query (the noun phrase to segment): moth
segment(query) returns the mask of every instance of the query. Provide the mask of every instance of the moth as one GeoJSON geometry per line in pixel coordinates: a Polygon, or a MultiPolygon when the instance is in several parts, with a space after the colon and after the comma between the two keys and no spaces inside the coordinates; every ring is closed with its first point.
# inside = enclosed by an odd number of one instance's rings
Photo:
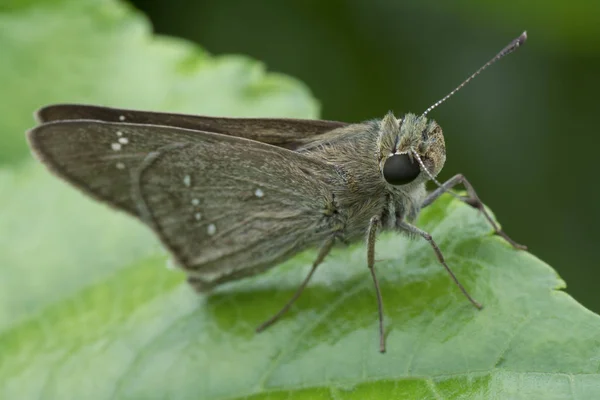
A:
{"type": "Polygon", "coordinates": [[[28,131],[27,137],[34,154],[52,172],[88,195],[140,220],[151,228],[187,275],[189,283],[199,292],[206,292],[218,285],[258,274],[311,247],[320,249],[310,271],[288,303],[256,329],[261,331],[281,317],[299,296],[334,245],[367,238],[367,265],[375,285],[379,318],[380,351],[385,352],[382,298],[375,270],[375,238],[381,231],[392,230],[420,237],[429,242],[439,261],[468,300],[480,310],[481,305],[473,299],[450,269],[432,236],[413,224],[421,209],[428,206],[446,191],[480,211],[496,232],[517,249],[525,248],[509,238],[488,214],[470,183],[460,173],[443,184],[436,179],[446,160],[444,136],[439,125],[426,116],[486,68],[524,43],[527,37],[525,31],[455,89],[420,115],[408,113],[397,118],[390,112],[381,119],[354,124],[320,120],[214,117],[139,111],[75,104],[54,104],[42,108],[35,113],[40,125],[28,131]],[[467,196],[457,195],[450,190],[461,183],[466,188],[467,196]],[[429,180],[438,185],[437,189],[428,193],[425,186],[429,180]]]}

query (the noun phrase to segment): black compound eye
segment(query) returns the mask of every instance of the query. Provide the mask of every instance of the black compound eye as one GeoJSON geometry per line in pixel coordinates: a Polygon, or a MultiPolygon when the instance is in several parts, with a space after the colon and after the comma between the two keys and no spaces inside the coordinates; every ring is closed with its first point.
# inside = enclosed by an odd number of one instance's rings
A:
{"type": "Polygon", "coordinates": [[[420,168],[418,163],[415,159],[411,160],[408,154],[396,154],[391,156],[385,161],[383,169],[383,177],[390,185],[403,185],[412,182],[420,174],[420,168]]]}

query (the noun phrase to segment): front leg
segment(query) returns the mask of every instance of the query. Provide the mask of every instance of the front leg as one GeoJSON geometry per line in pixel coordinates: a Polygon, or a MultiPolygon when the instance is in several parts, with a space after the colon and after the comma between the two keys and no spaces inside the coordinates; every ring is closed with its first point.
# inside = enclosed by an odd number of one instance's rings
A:
{"type": "Polygon", "coordinates": [[[491,217],[485,208],[478,196],[473,187],[462,174],[457,174],[444,183],[438,188],[426,197],[422,204],[422,209],[432,203],[444,193],[447,192],[456,185],[461,184],[467,189],[468,197],[455,196],[467,204],[481,211],[492,227],[494,229],[495,233],[502,237],[516,249],[527,250],[526,246],[517,243],[508,236],[497,224],[491,217]]]}

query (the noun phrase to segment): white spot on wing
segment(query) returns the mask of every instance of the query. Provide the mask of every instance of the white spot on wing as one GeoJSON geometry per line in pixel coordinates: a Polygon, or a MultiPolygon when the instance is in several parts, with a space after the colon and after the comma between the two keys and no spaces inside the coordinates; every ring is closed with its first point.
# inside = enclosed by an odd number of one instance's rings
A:
{"type": "Polygon", "coordinates": [[[208,224],[207,231],[208,235],[212,236],[213,235],[216,233],[216,226],[214,224],[210,224],[209,226],[208,224]]]}
{"type": "Polygon", "coordinates": [[[254,193],[256,197],[261,198],[264,196],[264,193],[262,189],[258,188],[257,188],[254,193]]]}
{"type": "Polygon", "coordinates": [[[191,185],[191,179],[190,175],[185,175],[183,179],[183,182],[186,187],[190,187],[191,185]]]}
{"type": "Polygon", "coordinates": [[[124,137],[120,137],[118,140],[119,143],[124,144],[128,144],[128,138],[124,137]]]}
{"type": "Polygon", "coordinates": [[[123,132],[119,131],[118,132],[117,130],[116,135],[120,137],[123,135],[123,132]]]}
{"type": "Polygon", "coordinates": [[[125,168],[125,164],[121,162],[117,162],[116,164],[116,168],[120,170],[126,169],[125,168]]]}
{"type": "Polygon", "coordinates": [[[120,121],[125,121],[126,117],[124,115],[120,115],[119,118],[120,121]]]}
{"type": "Polygon", "coordinates": [[[195,198],[194,197],[191,201],[191,204],[195,206],[198,206],[200,203],[199,199],[195,198]]]}
{"type": "Polygon", "coordinates": [[[121,146],[122,147],[120,143],[113,143],[112,142],[111,147],[114,151],[118,151],[121,150],[121,146]]]}
{"type": "Polygon", "coordinates": [[[200,212],[196,212],[198,213],[195,213],[195,219],[199,221],[201,219],[202,215],[200,212]]]}

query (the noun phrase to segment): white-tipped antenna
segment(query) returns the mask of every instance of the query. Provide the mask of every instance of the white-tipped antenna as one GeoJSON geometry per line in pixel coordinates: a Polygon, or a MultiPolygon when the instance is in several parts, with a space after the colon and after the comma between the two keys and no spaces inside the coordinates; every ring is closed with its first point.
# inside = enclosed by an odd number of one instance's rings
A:
{"type": "Polygon", "coordinates": [[[526,41],[527,37],[527,33],[525,30],[519,37],[514,40],[504,48],[495,56],[464,81],[447,95],[429,107],[422,115],[423,117],[427,115],[432,110],[437,107],[444,102],[453,95],[484,70],[491,65],[505,56],[509,54],[515,50],[519,47],[526,41]]]}

